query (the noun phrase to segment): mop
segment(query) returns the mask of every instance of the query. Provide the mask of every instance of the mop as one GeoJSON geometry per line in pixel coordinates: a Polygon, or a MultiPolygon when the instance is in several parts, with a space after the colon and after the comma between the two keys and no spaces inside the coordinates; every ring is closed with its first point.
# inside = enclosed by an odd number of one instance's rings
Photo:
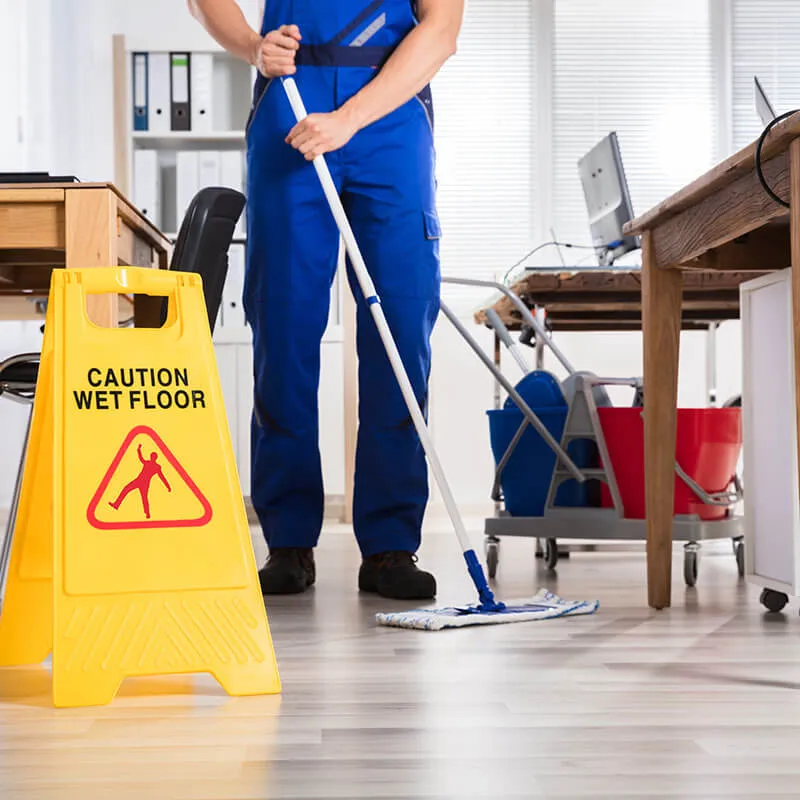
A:
{"type": "MultiPolygon", "coordinates": [[[[369,308],[436,481],[440,489],[466,563],[468,572],[477,590],[479,602],[468,606],[433,609],[419,609],[396,613],[376,614],[376,621],[381,625],[405,628],[436,630],[473,625],[517,622],[593,613],[599,605],[596,601],[567,602],[544,590],[532,598],[507,604],[497,601],[488,584],[483,568],[471,543],[432,441],[424,418],[381,306],[381,302],[370,276],[324,158],[321,154],[313,162],[324,193],[344,242],[353,269],[369,308]]],[[[284,77],[281,81],[298,123],[308,116],[294,78],[284,77]]]]}

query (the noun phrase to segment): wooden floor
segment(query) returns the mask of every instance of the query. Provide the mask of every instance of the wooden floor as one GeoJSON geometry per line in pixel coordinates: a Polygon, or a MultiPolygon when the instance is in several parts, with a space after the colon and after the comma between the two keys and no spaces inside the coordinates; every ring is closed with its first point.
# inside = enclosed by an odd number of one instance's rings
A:
{"type": "MultiPolygon", "coordinates": [[[[757,601],[758,592],[738,580],[729,543],[706,546],[697,590],[685,590],[680,581],[680,551],[676,548],[674,608],[660,613],[646,609],[642,552],[579,553],[561,564],[556,578],[534,563],[532,541],[503,541],[497,589],[505,598],[525,596],[544,584],[571,598],[598,598],[602,604],[596,616],[436,633],[376,629],[371,615],[402,605],[358,596],[355,587],[358,559],[351,535],[338,528],[327,532],[318,556],[319,585],[307,596],[270,600],[268,608],[284,685],[281,698],[229,699],[206,677],[128,681],[111,707],[58,712],[50,707],[48,670],[40,668],[0,670],[0,799],[52,800],[218,800],[304,798],[677,798],[800,798],[800,623],[795,602],[783,615],[767,619],[757,601]]],[[[451,533],[428,534],[422,562],[435,568],[442,589],[438,604],[473,600],[451,533]]]]}

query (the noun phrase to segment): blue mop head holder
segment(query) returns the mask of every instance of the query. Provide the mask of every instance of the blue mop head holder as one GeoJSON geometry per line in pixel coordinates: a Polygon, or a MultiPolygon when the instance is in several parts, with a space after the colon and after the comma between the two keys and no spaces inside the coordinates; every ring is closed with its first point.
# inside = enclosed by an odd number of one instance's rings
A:
{"type": "Polygon", "coordinates": [[[463,553],[469,573],[479,593],[480,604],[475,611],[479,613],[482,612],[500,612],[506,610],[506,605],[495,600],[493,593],[489,586],[482,567],[474,550],[468,550],[463,553]]]}

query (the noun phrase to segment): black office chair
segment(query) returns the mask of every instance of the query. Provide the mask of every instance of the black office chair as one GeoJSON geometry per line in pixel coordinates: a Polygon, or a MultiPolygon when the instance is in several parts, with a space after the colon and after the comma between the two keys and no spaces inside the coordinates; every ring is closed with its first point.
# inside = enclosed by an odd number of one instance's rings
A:
{"type": "Polygon", "coordinates": [[[12,400],[30,406],[23,443],[22,454],[17,472],[8,519],[5,528],[5,533],[0,551],[0,593],[4,588],[10,554],[12,536],[18,511],[25,457],[27,450],[30,432],[32,409],[39,366],[39,353],[29,353],[11,357],[0,363],[0,397],[5,396],[12,400]]]}
{"type": "MultiPolygon", "coordinates": [[[[228,267],[228,254],[237,223],[244,209],[245,199],[243,193],[227,188],[203,188],[193,199],[184,217],[174,249],[169,269],[200,274],[202,279],[210,328],[213,333],[216,324],[228,267]]],[[[32,353],[14,356],[0,362],[0,395],[30,406],[23,448],[15,483],[15,487],[0,554],[0,593],[4,587],[9,561],[12,537],[17,515],[31,420],[32,409],[38,375],[40,354],[32,353]]],[[[166,321],[168,299],[164,298],[161,310],[161,325],[166,321]]]]}
{"type": "MultiPolygon", "coordinates": [[[[170,269],[198,273],[202,279],[210,328],[213,334],[217,319],[228,268],[228,253],[237,223],[244,209],[245,197],[240,192],[226,188],[205,188],[196,195],[186,212],[176,241],[170,269]]],[[[161,324],[165,323],[167,315],[167,300],[162,303],[161,324]]]]}

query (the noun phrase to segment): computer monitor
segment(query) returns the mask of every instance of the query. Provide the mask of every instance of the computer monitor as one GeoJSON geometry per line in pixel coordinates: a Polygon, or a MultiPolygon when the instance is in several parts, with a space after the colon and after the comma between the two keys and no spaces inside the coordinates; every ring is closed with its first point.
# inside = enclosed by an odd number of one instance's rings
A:
{"type": "Polygon", "coordinates": [[[777,116],[771,103],[757,76],[754,76],[754,98],[756,111],[762,123],[766,127],[777,116]]]}
{"type": "Polygon", "coordinates": [[[587,208],[593,245],[601,265],[609,265],[623,255],[640,247],[639,237],[624,236],[623,226],[633,218],[633,210],[616,132],[611,132],[578,161],[578,168],[587,208]]]}

